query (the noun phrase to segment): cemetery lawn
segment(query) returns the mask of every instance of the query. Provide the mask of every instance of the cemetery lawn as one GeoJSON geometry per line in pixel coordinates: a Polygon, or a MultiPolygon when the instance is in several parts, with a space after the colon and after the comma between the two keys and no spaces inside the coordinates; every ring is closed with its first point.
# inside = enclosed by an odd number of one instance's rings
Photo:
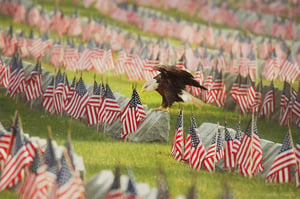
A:
{"type": "MultiPolygon", "coordinates": [[[[299,198],[300,190],[295,188],[293,184],[266,184],[263,179],[258,177],[250,179],[246,178],[234,173],[209,173],[204,170],[194,172],[189,168],[187,164],[176,162],[170,155],[170,149],[177,117],[178,109],[176,104],[170,109],[170,136],[168,143],[136,143],[114,140],[108,135],[102,132],[97,132],[95,127],[88,127],[85,121],[77,122],[79,121],[65,117],[61,117],[57,115],[51,115],[41,110],[30,109],[29,104],[18,103],[11,98],[6,96],[1,91],[0,98],[0,121],[6,128],[10,123],[15,111],[18,110],[21,116],[24,132],[32,136],[39,136],[43,138],[47,138],[47,125],[51,126],[53,133],[53,139],[57,141],[59,145],[63,145],[66,139],[69,121],[71,121],[71,133],[74,149],[78,155],[83,156],[86,169],[85,181],[86,181],[94,175],[104,169],[108,169],[113,170],[116,164],[120,163],[122,168],[122,173],[126,174],[126,167],[130,168],[134,171],[134,176],[137,182],[146,182],[152,187],[156,186],[156,181],[157,165],[160,164],[165,172],[170,191],[173,196],[181,194],[186,194],[192,180],[196,180],[198,189],[202,198],[218,198],[224,181],[228,181],[233,191],[235,198],[299,198]]],[[[208,122],[215,123],[219,121],[222,124],[226,118],[229,127],[235,128],[238,120],[238,114],[220,109],[213,105],[205,105],[200,109],[193,107],[194,114],[196,117],[198,125],[204,122],[208,122]]],[[[258,120],[258,128],[261,138],[268,139],[277,142],[281,142],[287,130],[286,127],[281,127],[273,121],[267,122],[258,120]]],[[[122,76],[117,78],[110,77],[109,82],[113,91],[121,93],[127,97],[131,97],[131,86],[132,82],[127,81],[125,77],[122,76]]],[[[150,108],[158,107],[160,103],[160,96],[155,93],[148,93],[140,95],[143,104],[145,104],[150,108]]],[[[191,111],[191,104],[184,105],[184,132],[187,133],[189,125],[189,118],[191,111]]],[[[0,194],[0,198],[18,198],[16,194],[10,191],[5,191],[0,194]]],[[[242,129],[245,129],[250,117],[245,115],[242,119],[242,129]]],[[[88,74],[83,74],[88,85],[93,81],[92,77],[88,78],[88,74]]],[[[293,129],[294,140],[299,137],[299,132],[293,129]]],[[[137,88],[140,89],[142,82],[138,82],[137,88]]]]}

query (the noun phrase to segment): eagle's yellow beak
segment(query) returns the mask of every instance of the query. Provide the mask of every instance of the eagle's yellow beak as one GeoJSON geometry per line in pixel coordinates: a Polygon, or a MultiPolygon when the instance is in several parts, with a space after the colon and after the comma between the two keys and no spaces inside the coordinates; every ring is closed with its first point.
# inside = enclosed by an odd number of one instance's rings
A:
{"type": "Polygon", "coordinates": [[[144,93],[146,90],[147,89],[141,89],[141,93],[144,93]]]}

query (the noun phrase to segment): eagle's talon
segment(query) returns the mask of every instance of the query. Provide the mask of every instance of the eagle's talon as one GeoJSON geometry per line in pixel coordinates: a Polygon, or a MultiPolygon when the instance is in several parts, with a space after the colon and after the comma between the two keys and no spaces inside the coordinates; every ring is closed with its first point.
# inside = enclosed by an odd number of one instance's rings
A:
{"type": "Polygon", "coordinates": [[[162,107],[157,107],[159,108],[154,108],[153,111],[162,111],[162,107]]]}
{"type": "Polygon", "coordinates": [[[160,111],[165,112],[169,112],[169,107],[165,109],[165,108],[160,107],[158,108],[154,108],[153,111],[160,111]]]}

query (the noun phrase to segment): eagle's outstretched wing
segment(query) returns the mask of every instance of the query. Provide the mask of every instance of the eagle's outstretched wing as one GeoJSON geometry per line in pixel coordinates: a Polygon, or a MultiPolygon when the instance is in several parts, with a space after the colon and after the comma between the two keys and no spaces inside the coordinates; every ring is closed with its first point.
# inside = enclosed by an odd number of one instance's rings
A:
{"type": "Polygon", "coordinates": [[[160,72],[161,73],[157,75],[157,79],[159,75],[162,80],[165,79],[171,80],[174,85],[178,87],[178,89],[184,89],[186,85],[198,87],[202,89],[207,90],[207,88],[199,84],[194,78],[192,74],[187,71],[175,68],[177,67],[175,66],[159,65],[152,68],[160,72]]]}

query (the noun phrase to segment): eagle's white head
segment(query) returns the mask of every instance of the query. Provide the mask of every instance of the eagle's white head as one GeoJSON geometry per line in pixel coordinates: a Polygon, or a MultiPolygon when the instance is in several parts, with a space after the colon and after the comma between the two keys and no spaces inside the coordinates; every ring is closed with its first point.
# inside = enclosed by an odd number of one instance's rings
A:
{"type": "Polygon", "coordinates": [[[142,93],[146,91],[149,92],[149,91],[153,91],[157,89],[159,85],[156,79],[152,79],[148,81],[144,83],[144,84],[141,91],[142,93]]]}

